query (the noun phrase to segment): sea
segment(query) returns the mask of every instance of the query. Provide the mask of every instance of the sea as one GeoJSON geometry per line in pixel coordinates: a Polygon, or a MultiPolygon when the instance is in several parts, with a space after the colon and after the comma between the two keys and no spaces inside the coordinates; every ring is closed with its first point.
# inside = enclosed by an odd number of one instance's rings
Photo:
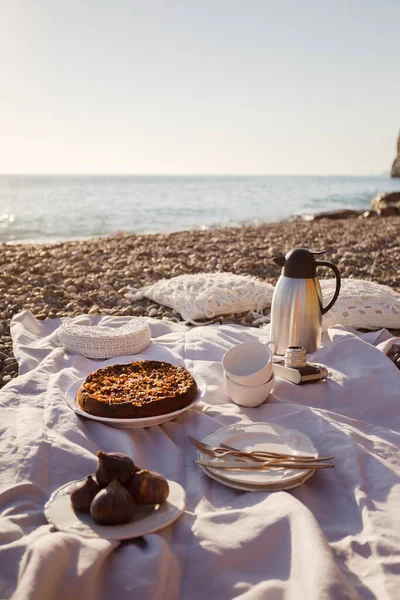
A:
{"type": "Polygon", "coordinates": [[[148,176],[0,175],[0,243],[50,243],[126,233],[163,233],[187,230],[207,229],[284,221],[303,214],[312,214],[345,208],[368,209],[372,198],[379,192],[400,191],[400,180],[391,179],[389,175],[367,176],[148,176]]]}

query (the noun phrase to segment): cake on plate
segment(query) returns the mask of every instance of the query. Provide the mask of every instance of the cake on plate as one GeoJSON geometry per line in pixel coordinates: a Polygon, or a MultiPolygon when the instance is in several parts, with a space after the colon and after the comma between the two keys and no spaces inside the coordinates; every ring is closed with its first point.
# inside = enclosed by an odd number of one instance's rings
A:
{"type": "Polygon", "coordinates": [[[88,375],[79,389],[77,395],[77,402],[80,409],[92,415],[113,418],[143,418],[163,415],[187,407],[195,398],[198,391],[197,385],[191,374],[183,367],[160,361],[142,360],[125,364],[116,364],[101,368],[88,375]]]}

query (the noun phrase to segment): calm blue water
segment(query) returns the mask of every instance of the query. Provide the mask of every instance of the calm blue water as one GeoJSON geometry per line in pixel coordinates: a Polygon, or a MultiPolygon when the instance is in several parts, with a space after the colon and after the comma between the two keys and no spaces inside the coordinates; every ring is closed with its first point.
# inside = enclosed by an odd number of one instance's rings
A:
{"type": "Polygon", "coordinates": [[[284,220],[296,214],[313,213],[341,208],[367,209],[373,196],[379,192],[400,190],[400,181],[386,176],[239,176],[0,176],[0,242],[51,242],[102,236],[120,231],[140,233],[168,232],[191,229],[232,226],[284,220]]]}

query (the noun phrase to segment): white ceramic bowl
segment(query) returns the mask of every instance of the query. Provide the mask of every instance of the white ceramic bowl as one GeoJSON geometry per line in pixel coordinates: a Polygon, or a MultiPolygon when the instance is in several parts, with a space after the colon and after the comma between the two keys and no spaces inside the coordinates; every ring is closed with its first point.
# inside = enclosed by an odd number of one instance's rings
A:
{"type": "Polygon", "coordinates": [[[272,358],[276,348],[273,342],[264,343],[258,342],[246,342],[235,346],[226,352],[222,360],[222,365],[225,373],[231,381],[235,382],[241,385],[252,386],[261,385],[270,380],[273,371],[272,358]]]}
{"type": "Polygon", "coordinates": [[[256,407],[262,404],[267,399],[273,388],[275,378],[273,372],[270,380],[260,385],[254,386],[241,385],[233,381],[225,374],[225,382],[228,393],[233,402],[244,407],[256,407]]]}

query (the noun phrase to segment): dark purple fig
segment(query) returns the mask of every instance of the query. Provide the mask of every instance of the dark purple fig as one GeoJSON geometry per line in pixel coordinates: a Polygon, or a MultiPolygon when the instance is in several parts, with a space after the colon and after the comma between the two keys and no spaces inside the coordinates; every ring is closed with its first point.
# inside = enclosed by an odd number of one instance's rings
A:
{"type": "Polygon", "coordinates": [[[97,454],[99,460],[96,470],[96,478],[99,484],[103,487],[107,486],[112,480],[117,479],[122,484],[126,484],[135,472],[136,468],[131,458],[125,454],[116,452],[112,453],[107,453],[98,451],[97,454]]]}
{"type": "Polygon", "coordinates": [[[94,498],[101,489],[100,485],[89,475],[84,482],[76,485],[73,489],[70,495],[71,502],[74,509],[80,511],[89,513],[91,504],[94,498]]]}
{"type": "Polygon", "coordinates": [[[169,494],[169,486],[167,480],[161,474],[146,470],[140,470],[133,475],[126,487],[132,496],[136,504],[140,505],[153,504],[161,504],[166,500],[169,494]]]}
{"type": "Polygon", "coordinates": [[[103,525],[117,525],[129,522],[133,517],[135,513],[135,504],[132,497],[125,487],[124,488],[116,478],[104,489],[99,492],[92,501],[90,508],[90,514],[97,523],[103,525]]]}

